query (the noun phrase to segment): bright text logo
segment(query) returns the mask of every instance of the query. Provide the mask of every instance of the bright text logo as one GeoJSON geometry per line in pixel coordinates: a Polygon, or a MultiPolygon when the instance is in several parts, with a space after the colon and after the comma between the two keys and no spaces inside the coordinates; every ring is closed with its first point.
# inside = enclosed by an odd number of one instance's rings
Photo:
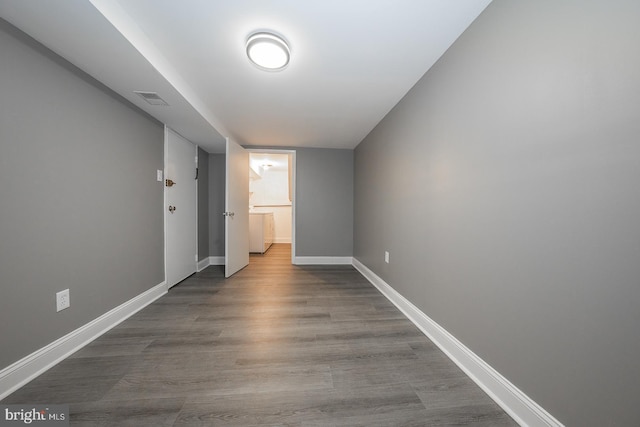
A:
{"type": "Polygon", "coordinates": [[[45,427],[53,426],[56,427],[69,427],[69,412],[68,405],[0,405],[0,427],[34,425],[32,426],[45,427]]]}

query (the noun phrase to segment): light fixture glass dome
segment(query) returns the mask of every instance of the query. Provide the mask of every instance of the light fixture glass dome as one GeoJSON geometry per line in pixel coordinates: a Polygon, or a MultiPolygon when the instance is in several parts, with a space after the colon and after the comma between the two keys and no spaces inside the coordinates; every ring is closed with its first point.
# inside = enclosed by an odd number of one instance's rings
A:
{"type": "Polygon", "coordinates": [[[274,34],[265,32],[260,32],[252,35],[247,39],[246,49],[247,55],[252,62],[261,69],[269,71],[277,71],[286,67],[290,59],[290,51],[286,42],[280,37],[274,34]]]}

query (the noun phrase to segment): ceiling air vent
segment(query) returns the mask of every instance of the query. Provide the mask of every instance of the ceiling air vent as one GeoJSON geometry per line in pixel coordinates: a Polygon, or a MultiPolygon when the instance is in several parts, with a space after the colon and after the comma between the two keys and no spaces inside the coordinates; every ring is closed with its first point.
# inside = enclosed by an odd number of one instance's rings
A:
{"type": "Polygon", "coordinates": [[[151,105],[162,106],[169,106],[169,104],[160,97],[157,93],[153,92],[138,91],[134,91],[134,92],[151,105]]]}

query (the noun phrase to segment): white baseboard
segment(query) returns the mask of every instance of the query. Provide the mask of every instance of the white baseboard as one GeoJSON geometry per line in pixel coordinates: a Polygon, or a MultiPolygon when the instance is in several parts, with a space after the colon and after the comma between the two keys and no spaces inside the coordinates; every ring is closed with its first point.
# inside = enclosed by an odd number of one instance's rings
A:
{"type": "Polygon", "coordinates": [[[203,270],[209,266],[210,264],[210,257],[208,257],[201,260],[197,263],[197,272],[199,272],[203,270]]]}
{"type": "Polygon", "coordinates": [[[277,243],[290,244],[292,243],[291,238],[292,237],[276,237],[275,239],[274,237],[273,243],[277,243]]]}
{"type": "Polygon", "coordinates": [[[212,265],[225,265],[225,257],[223,256],[211,256],[209,257],[199,261],[197,265],[197,272],[199,272],[212,265]]]}
{"type": "Polygon", "coordinates": [[[4,398],[72,354],[162,296],[168,292],[165,281],[115,308],[99,317],[27,356],[0,371],[0,401],[4,398]]]}
{"type": "Polygon", "coordinates": [[[358,260],[353,258],[353,266],[366,278],[388,299],[401,311],[455,363],[521,426],[536,427],[540,426],[563,427],[561,423],[474,353],[447,331],[426,315],[358,260]]]}
{"type": "Polygon", "coordinates": [[[353,261],[353,257],[334,257],[326,256],[316,257],[296,256],[293,261],[293,265],[352,265],[353,261]]]}
{"type": "Polygon", "coordinates": [[[210,256],[209,259],[209,265],[225,265],[225,257],[223,256],[210,256]]]}

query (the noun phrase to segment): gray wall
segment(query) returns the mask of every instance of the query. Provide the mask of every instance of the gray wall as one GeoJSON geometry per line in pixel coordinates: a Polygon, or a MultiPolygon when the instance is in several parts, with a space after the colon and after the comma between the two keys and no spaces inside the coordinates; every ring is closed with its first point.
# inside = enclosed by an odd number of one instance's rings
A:
{"type": "Polygon", "coordinates": [[[640,308],[640,191],[640,102],[640,1],[597,2],[544,0],[534,2],[495,0],[443,57],[355,150],[355,256],[567,426],[636,425],[640,416],[640,363],[640,308]],[[384,250],[391,251],[391,264],[384,264],[384,250]]]}
{"type": "Polygon", "coordinates": [[[353,256],[353,210],[354,154],[353,150],[308,148],[296,148],[296,222],[295,226],[296,256],[353,256]]]}
{"type": "Polygon", "coordinates": [[[225,221],[223,215],[225,208],[225,170],[226,172],[225,154],[215,154],[211,153],[209,156],[209,252],[210,256],[225,256],[225,221]]]}
{"type": "Polygon", "coordinates": [[[156,181],[156,169],[163,169],[163,127],[127,104],[93,80],[0,19],[0,182],[0,287],[2,294],[0,301],[0,369],[5,367],[156,285],[164,281],[163,252],[163,184],[156,181]],[[70,288],[71,308],[56,313],[55,292],[70,288]]]}
{"type": "Polygon", "coordinates": [[[198,148],[198,180],[197,184],[198,192],[198,211],[197,215],[198,237],[198,259],[203,260],[209,257],[209,181],[209,154],[200,148],[198,148]]]}

